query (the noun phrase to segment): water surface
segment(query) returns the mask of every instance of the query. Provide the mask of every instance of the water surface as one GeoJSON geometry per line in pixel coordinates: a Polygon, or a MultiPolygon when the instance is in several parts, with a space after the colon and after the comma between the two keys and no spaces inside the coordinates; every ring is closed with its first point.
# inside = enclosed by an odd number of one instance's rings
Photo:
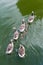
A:
{"type": "Polygon", "coordinates": [[[20,1],[16,0],[0,0],[0,65],[27,65],[25,64],[30,65],[43,65],[43,1],[41,0],[42,1],[38,0],[34,1],[35,0],[30,1],[32,0],[18,0],[20,1]],[[32,10],[34,10],[36,15],[37,15],[37,16],[34,21],[31,25],[29,25],[28,31],[24,38],[22,39],[19,38],[15,43],[14,41],[15,45],[14,49],[11,55],[7,55],[5,54],[6,48],[10,40],[13,36],[14,30],[11,28],[16,27],[17,29],[17,31],[22,21],[22,19],[23,17],[26,21],[27,22],[29,14],[30,14],[32,10]],[[19,58],[15,50],[16,50],[17,47],[18,49],[19,44],[23,44],[25,46],[26,50],[26,55],[24,59],[19,58]]]}

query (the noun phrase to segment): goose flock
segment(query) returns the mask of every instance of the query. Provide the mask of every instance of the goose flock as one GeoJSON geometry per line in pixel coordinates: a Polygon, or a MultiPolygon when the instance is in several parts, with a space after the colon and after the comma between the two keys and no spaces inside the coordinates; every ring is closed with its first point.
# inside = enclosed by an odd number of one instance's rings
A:
{"type": "MultiPolygon", "coordinates": [[[[16,30],[16,27],[15,30],[13,37],[10,41],[10,42],[7,47],[6,52],[6,54],[11,54],[14,48],[14,43],[13,42],[14,40],[18,40],[20,33],[23,33],[25,31],[26,33],[27,27],[28,29],[27,25],[32,23],[33,22],[35,18],[34,12],[33,10],[30,16],[29,15],[28,22],[26,24],[24,19],[22,20],[22,24],[20,26],[19,30],[16,30]]],[[[24,58],[25,56],[25,49],[24,45],[20,44],[18,51],[18,55],[20,58],[24,58]]],[[[21,34],[21,36],[22,36],[22,35],[21,34]]]]}

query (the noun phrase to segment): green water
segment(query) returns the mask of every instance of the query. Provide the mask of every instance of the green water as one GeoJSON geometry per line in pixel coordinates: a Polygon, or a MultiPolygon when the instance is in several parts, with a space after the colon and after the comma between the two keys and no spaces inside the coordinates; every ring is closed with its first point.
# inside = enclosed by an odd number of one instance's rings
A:
{"type": "Polygon", "coordinates": [[[28,14],[32,12],[30,11],[35,11],[35,14],[38,14],[36,15],[42,17],[43,15],[43,1],[41,0],[42,1],[38,0],[34,1],[35,0],[19,0],[17,4],[18,8],[19,6],[20,11],[24,17],[24,15],[28,15],[28,14]]]}
{"type": "Polygon", "coordinates": [[[37,1],[33,0],[18,0],[20,1],[16,0],[0,0],[0,65],[43,65],[43,0],[35,0],[37,1]],[[17,29],[17,31],[21,23],[23,17],[24,19],[25,17],[26,22],[28,18],[28,15],[32,12],[30,11],[34,10],[36,15],[37,15],[37,16],[34,21],[31,25],[29,25],[28,31],[24,38],[22,39],[19,38],[15,43],[14,41],[15,45],[14,49],[11,55],[7,55],[5,54],[6,48],[10,40],[13,36],[14,30],[12,28],[15,26],[17,29]],[[16,47],[17,49],[20,43],[24,45],[26,49],[26,55],[24,59],[19,58],[15,50],[16,50],[16,47]]]}

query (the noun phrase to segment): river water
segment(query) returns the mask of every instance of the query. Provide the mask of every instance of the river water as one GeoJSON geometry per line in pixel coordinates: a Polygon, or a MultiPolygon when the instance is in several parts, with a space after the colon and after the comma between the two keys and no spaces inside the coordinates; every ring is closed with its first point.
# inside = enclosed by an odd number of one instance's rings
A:
{"type": "Polygon", "coordinates": [[[32,0],[18,0],[20,1],[16,0],[0,0],[0,65],[43,65],[43,1],[41,0],[42,1],[38,0],[34,1],[35,0],[30,1],[32,0]],[[30,14],[32,10],[34,10],[36,15],[36,17],[33,23],[30,25],[29,26],[27,33],[23,39],[21,39],[19,38],[15,43],[14,41],[15,45],[14,49],[11,55],[7,55],[5,54],[6,48],[10,40],[13,36],[14,31],[13,28],[14,27],[16,27],[18,31],[20,24],[21,26],[21,24],[23,17],[26,21],[27,22],[29,14],[30,14]],[[15,50],[16,50],[16,47],[17,49],[19,44],[23,44],[25,46],[26,50],[26,55],[24,59],[19,58],[15,50]]]}

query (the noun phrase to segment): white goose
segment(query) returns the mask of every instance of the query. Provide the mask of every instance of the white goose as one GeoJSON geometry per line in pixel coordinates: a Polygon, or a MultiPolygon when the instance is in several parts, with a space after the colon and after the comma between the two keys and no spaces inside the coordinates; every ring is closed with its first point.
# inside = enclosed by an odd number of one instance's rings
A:
{"type": "Polygon", "coordinates": [[[17,29],[14,33],[13,39],[16,40],[19,38],[19,31],[17,29]]]}
{"type": "Polygon", "coordinates": [[[13,50],[14,47],[13,40],[12,38],[10,42],[8,45],[6,50],[6,54],[11,54],[13,50]]]}
{"type": "Polygon", "coordinates": [[[24,23],[25,20],[23,18],[22,23],[19,29],[20,32],[24,32],[25,28],[25,21],[24,23]]]}
{"type": "Polygon", "coordinates": [[[24,58],[25,56],[25,47],[24,46],[20,44],[19,51],[18,49],[18,54],[20,58],[24,58]]]}
{"type": "Polygon", "coordinates": [[[33,10],[32,13],[29,17],[28,19],[28,23],[32,23],[33,22],[35,17],[34,12],[33,10]]]}

